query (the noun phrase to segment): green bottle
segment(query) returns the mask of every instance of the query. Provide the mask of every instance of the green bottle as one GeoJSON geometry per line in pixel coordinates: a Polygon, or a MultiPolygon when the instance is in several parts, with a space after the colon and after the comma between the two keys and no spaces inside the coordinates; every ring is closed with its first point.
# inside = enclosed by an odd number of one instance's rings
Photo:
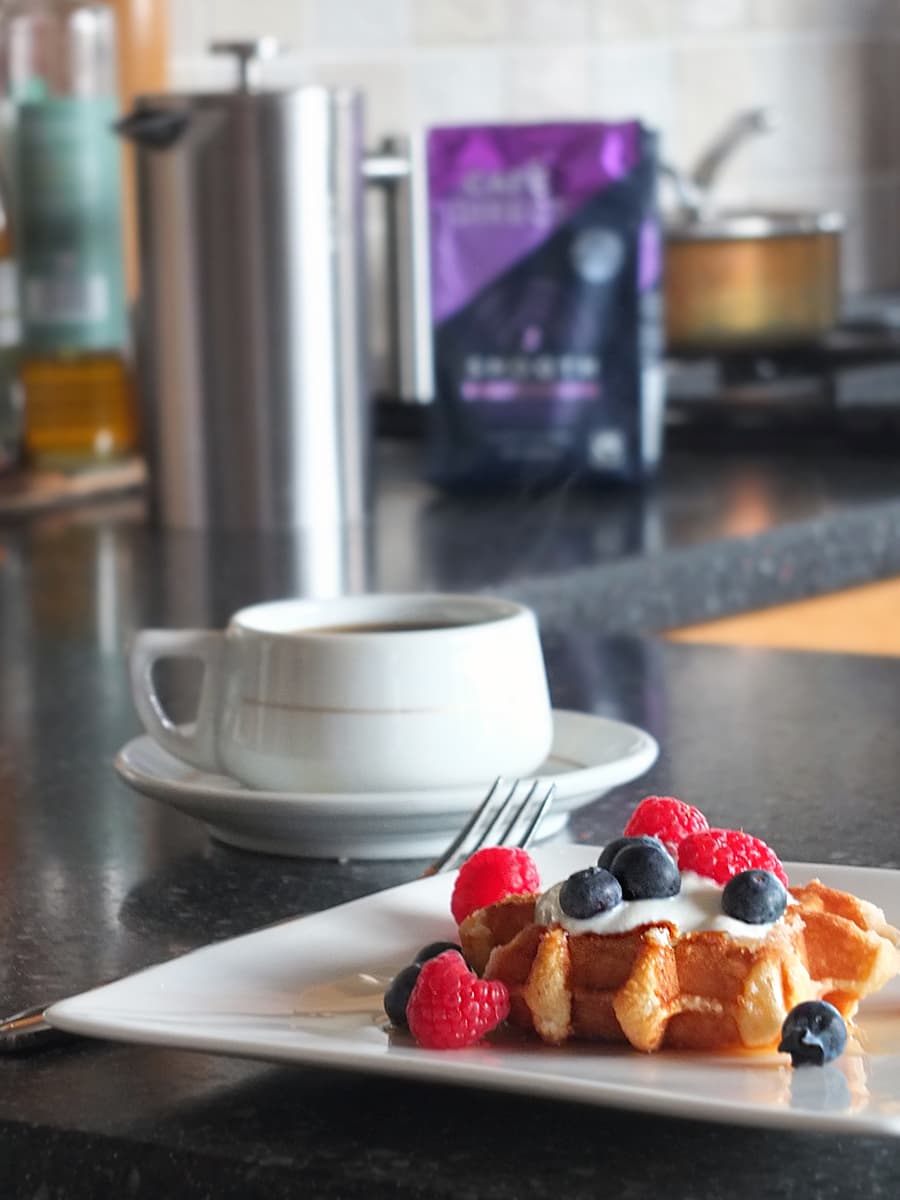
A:
{"type": "Polygon", "coordinates": [[[23,430],[23,412],[22,391],[18,376],[21,333],[19,315],[18,276],[7,208],[0,191],[0,475],[18,468],[21,459],[23,430]]]}
{"type": "Polygon", "coordinates": [[[76,466],[116,457],[133,449],[137,436],[129,353],[124,278],[120,146],[112,128],[118,109],[114,10],[110,4],[75,0],[15,0],[7,6],[3,24],[6,93],[11,102],[10,167],[14,227],[18,249],[23,346],[21,376],[24,389],[25,452],[37,465],[76,466]]]}

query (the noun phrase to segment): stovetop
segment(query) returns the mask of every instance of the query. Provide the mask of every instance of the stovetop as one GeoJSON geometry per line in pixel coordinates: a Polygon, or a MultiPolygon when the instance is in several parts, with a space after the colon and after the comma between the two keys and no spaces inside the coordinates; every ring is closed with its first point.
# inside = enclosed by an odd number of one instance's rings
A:
{"type": "Polygon", "coordinates": [[[874,296],[848,300],[841,325],[818,339],[800,344],[673,354],[667,359],[667,420],[669,428],[687,434],[711,429],[730,430],[840,432],[862,436],[900,435],[900,297],[874,296]]]}

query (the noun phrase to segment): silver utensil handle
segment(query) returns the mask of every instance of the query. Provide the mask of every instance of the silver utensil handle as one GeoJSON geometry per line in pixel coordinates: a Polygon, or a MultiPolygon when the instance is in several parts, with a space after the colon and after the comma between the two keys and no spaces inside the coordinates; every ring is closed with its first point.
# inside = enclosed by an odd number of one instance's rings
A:
{"type": "Polygon", "coordinates": [[[384,301],[387,314],[389,358],[387,391],[392,398],[411,404],[426,403],[432,399],[433,387],[428,279],[428,260],[424,166],[419,151],[419,139],[391,135],[382,140],[375,151],[365,155],[363,173],[367,185],[380,189],[384,197],[386,238],[384,301]]]}

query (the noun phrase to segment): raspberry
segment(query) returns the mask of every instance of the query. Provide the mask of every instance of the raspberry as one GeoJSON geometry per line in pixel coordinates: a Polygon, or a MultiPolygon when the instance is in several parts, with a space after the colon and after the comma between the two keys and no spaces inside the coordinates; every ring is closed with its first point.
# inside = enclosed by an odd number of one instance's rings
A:
{"type": "Polygon", "coordinates": [[[647,796],[640,802],[625,827],[624,832],[626,836],[648,835],[658,837],[672,854],[676,856],[678,843],[690,834],[702,832],[709,829],[708,821],[698,809],[671,796],[647,796]]]}
{"type": "Polygon", "coordinates": [[[524,850],[504,847],[489,847],[478,851],[467,860],[460,869],[451,898],[451,912],[458,925],[475,910],[492,904],[511,894],[536,892],[540,890],[540,877],[537,867],[530,855],[524,850]]]}
{"type": "Polygon", "coordinates": [[[470,970],[457,952],[448,950],[423,964],[407,1005],[406,1015],[410,1031],[419,1045],[429,1049],[460,1049],[474,1044],[505,1020],[509,1012],[509,994],[506,985],[498,980],[481,980],[470,970]]]}
{"type": "Polygon", "coordinates": [[[711,829],[686,836],[678,845],[678,864],[681,871],[691,871],[710,878],[722,886],[741,871],[756,869],[770,871],[787,887],[788,881],[780,860],[766,843],[753,836],[737,830],[711,829]]]}

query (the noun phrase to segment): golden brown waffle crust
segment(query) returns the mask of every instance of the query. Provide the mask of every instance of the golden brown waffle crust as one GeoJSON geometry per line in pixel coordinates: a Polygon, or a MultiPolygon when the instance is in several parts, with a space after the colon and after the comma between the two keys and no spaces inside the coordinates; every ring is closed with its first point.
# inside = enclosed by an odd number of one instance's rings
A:
{"type": "Polygon", "coordinates": [[[774,1048],[785,1016],[796,1004],[809,999],[828,999],[850,1020],[861,998],[878,990],[900,971],[900,936],[875,905],[815,881],[790,890],[795,902],[762,939],[743,942],[716,930],[681,935],[669,922],[655,922],[621,934],[569,933],[562,926],[534,924],[536,895],[514,896],[471,914],[460,926],[460,940],[469,963],[483,977],[503,980],[510,991],[510,1023],[554,1045],[577,1039],[627,1043],[645,1052],[667,1047],[710,1050],[774,1048]]]}

